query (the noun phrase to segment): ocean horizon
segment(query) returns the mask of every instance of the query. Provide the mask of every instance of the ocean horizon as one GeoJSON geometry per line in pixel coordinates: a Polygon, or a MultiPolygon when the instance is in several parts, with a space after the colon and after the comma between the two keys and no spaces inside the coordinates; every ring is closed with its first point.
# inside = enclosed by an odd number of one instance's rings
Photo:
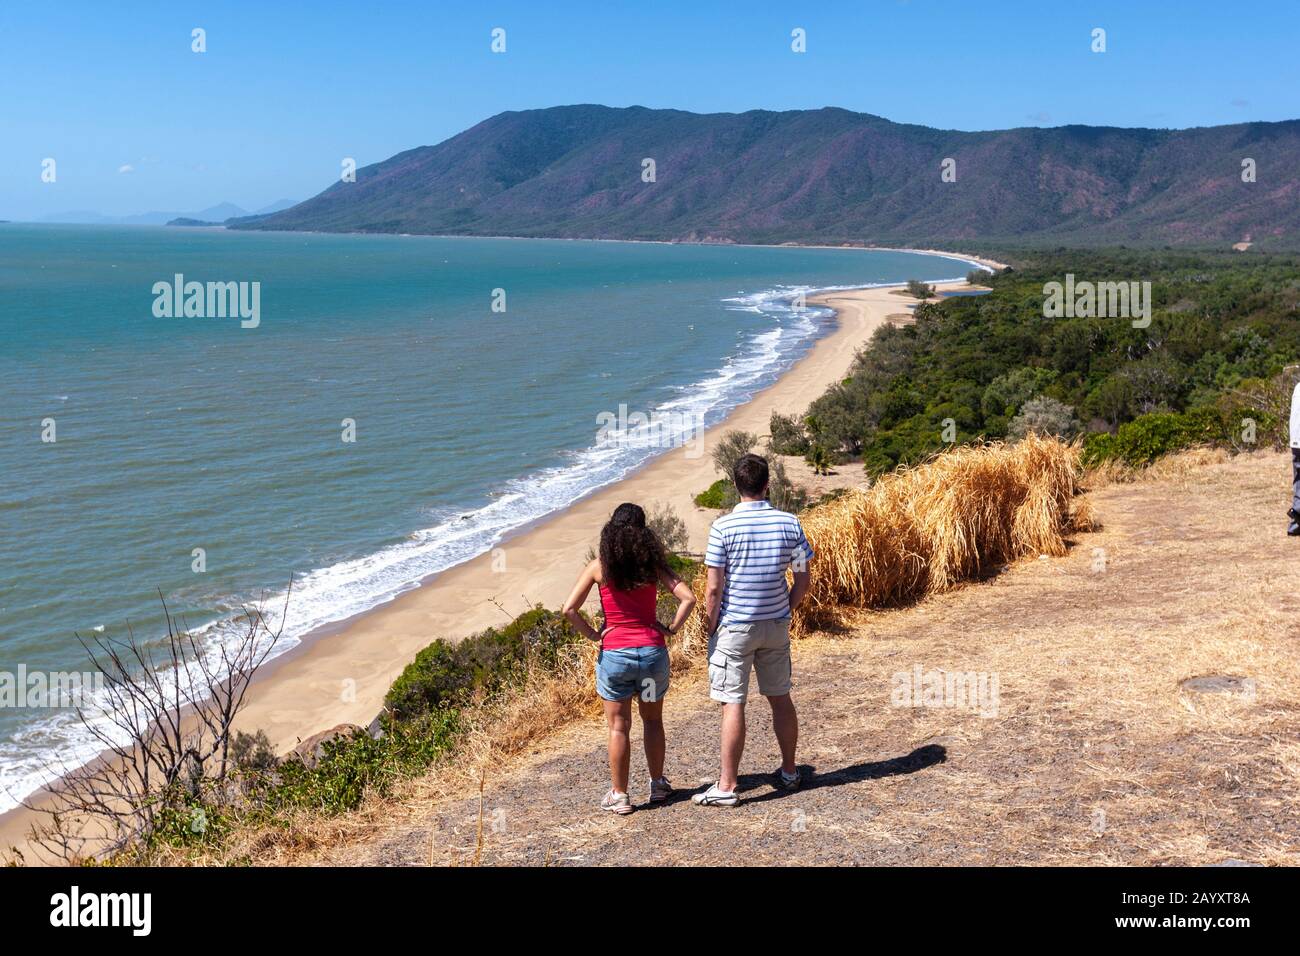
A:
{"type": "MultiPolygon", "coordinates": [[[[711,427],[794,364],[831,325],[830,310],[800,306],[799,295],[830,289],[961,278],[976,265],[967,259],[888,250],[329,234],[242,233],[157,227],[0,225],[0,407],[6,439],[0,447],[0,510],[9,533],[0,537],[0,672],[82,672],[89,663],[76,635],[153,639],[163,634],[162,603],[215,649],[242,606],[260,606],[275,617],[293,578],[280,654],[317,629],[368,611],[628,474],[699,426],[711,427]],[[182,314],[189,282],[241,284],[225,316],[182,314]],[[639,413],[669,426],[637,431],[602,428],[639,413]],[[258,302],[256,323],[235,307],[258,302]]],[[[101,749],[68,709],[4,708],[0,710],[0,810],[101,749]]]]}

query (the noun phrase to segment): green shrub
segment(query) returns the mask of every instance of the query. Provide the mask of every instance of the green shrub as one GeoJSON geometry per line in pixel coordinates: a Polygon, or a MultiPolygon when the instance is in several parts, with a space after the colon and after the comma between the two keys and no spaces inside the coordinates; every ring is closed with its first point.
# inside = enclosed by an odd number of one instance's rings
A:
{"type": "Polygon", "coordinates": [[[1223,441],[1237,450],[1268,448],[1283,450],[1289,447],[1289,414],[1280,416],[1239,404],[1225,403],[1222,410],[1225,418],[1223,441]],[[1246,437],[1246,419],[1252,420],[1254,430],[1253,441],[1246,437]]]}
{"type": "Polygon", "coordinates": [[[1086,466],[1095,466],[1106,460],[1117,457],[1116,446],[1116,435],[1108,432],[1090,432],[1083,437],[1081,461],[1086,466]]]}
{"type": "Polygon", "coordinates": [[[273,820],[278,810],[294,808],[310,808],[333,814],[355,809],[368,791],[387,793],[395,781],[420,773],[454,746],[461,731],[458,710],[442,708],[409,720],[385,719],[383,736],[376,740],[364,731],[326,743],[322,757],[311,769],[298,760],[285,761],[274,774],[267,777],[267,785],[258,795],[258,808],[273,820]]]}
{"type": "MultiPolygon", "coordinates": [[[[180,784],[159,792],[153,827],[137,848],[130,849],[118,862],[128,863],[148,858],[151,848],[195,848],[220,846],[235,825],[284,825],[289,818],[286,811],[303,809],[333,815],[356,809],[368,792],[387,794],[395,781],[417,775],[456,745],[461,731],[456,710],[445,709],[407,721],[384,718],[384,734],[377,739],[362,731],[325,743],[321,759],[311,768],[295,758],[263,767],[248,766],[235,770],[225,782],[210,781],[195,792],[180,784]]],[[[255,744],[261,733],[245,736],[255,744]]]]}
{"type": "Polygon", "coordinates": [[[1086,464],[1095,464],[1109,458],[1117,459],[1133,467],[1142,467],[1150,464],[1163,455],[1199,444],[1219,442],[1226,438],[1223,418],[1215,408],[1200,408],[1184,414],[1160,412],[1143,415],[1121,425],[1115,435],[1089,435],[1084,441],[1084,459],[1086,464]]]}
{"type": "Polygon", "coordinates": [[[378,739],[363,731],[325,743],[321,759],[312,768],[297,760],[286,760],[271,770],[247,775],[252,806],[269,820],[275,820],[277,811],[286,808],[312,808],[333,814],[356,808],[368,791],[386,792],[394,781],[420,773],[456,745],[463,730],[460,710],[480,694],[491,694],[522,678],[530,668],[553,666],[562,647],[580,639],[563,616],[538,606],[523,613],[503,628],[490,628],[454,644],[440,639],[423,649],[390,687],[381,724],[383,732],[378,739]]]}
{"type": "Polygon", "coordinates": [[[774,410],[771,415],[769,429],[770,436],[768,446],[772,452],[782,455],[803,455],[809,451],[810,443],[804,423],[794,416],[783,415],[774,410]]]}
{"type": "Polygon", "coordinates": [[[422,650],[391,686],[385,701],[388,710],[401,720],[447,707],[463,707],[478,693],[492,693],[517,676],[527,662],[553,663],[560,647],[579,639],[562,615],[538,606],[521,615],[503,629],[490,628],[454,644],[440,638],[422,650]]]}
{"type": "Polygon", "coordinates": [[[1224,419],[1228,442],[1237,448],[1271,448],[1281,451],[1289,446],[1289,415],[1295,380],[1290,373],[1284,372],[1270,378],[1248,378],[1217,398],[1214,403],[1224,419]],[[1253,423],[1254,435],[1247,434],[1247,422],[1253,423]]]}
{"type": "Polygon", "coordinates": [[[983,390],[980,405],[984,416],[1001,415],[1010,418],[1019,412],[1022,405],[1033,397],[1040,394],[1056,380],[1058,374],[1051,369],[1024,366],[997,377],[983,390]]]}
{"type": "Polygon", "coordinates": [[[1123,461],[1133,466],[1147,465],[1164,455],[1210,439],[1214,436],[1206,431],[1204,418],[1174,413],[1151,413],[1137,418],[1120,426],[1117,433],[1116,450],[1123,461]]]}
{"type": "Polygon", "coordinates": [[[758,435],[740,430],[730,430],[725,433],[712,452],[712,460],[716,471],[729,479],[733,474],[736,463],[746,454],[750,452],[758,442],[758,435]]]}
{"type": "Polygon", "coordinates": [[[700,562],[671,551],[668,555],[668,567],[684,581],[691,581],[700,566],[700,562]]]}
{"type": "Polygon", "coordinates": [[[144,847],[167,846],[176,848],[189,847],[217,846],[229,831],[232,823],[229,811],[214,800],[206,800],[182,786],[172,785],[158,793],[154,813],[152,830],[143,836],[144,847]]]}
{"type": "Polygon", "coordinates": [[[1040,395],[1024,403],[1020,411],[1008,424],[1007,433],[1010,438],[1018,440],[1033,434],[1058,437],[1068,440],[1074,437],[1079,431],[1079,424],[1075,417],[1073,408],[1047,396],[1040,395]]]}
{"type": "Polygon", "coordinates": [[[687,549],[689,536],[685,523],[670,504],[657,504],[650,508],[647,515],[647,526],[656,533],[666,550],[671,553],[687,549]]]}
{"type": "Polygon", "coordinates": [[[1207,444],[1228,447],[1238,450],[1274,446],[1283,424],[1275,414],[1252,408],[1225,395],[1213,404],[1192,409],[1184,413],[1153,413],[1141,416],[1120,426],[1116,433],[1095,432],[1084,435],[1082,457],[1084,465],[1093,466],[1112,458],[1135,467],[1148,465],[1162,455],[1197,445],[1207,444]],[[1246,437],[1245,420],[1251,420],[1255,431],[1253,443],[1246,437]]]}
{"type": "Polygon", "coordinates": [[[695,496],[694,501],[697,506],[703,508],[718,510],[730,507],[738,500],[735,490],[730,480],[726,479],[718,479],[709,488],[695,496]]]}

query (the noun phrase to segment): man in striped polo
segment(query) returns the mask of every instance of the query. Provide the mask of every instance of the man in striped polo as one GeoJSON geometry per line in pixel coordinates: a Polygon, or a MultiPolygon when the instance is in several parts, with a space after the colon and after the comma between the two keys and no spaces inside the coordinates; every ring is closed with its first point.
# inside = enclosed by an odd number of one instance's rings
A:
{"type": "Polygon", "coordinates": [[[717,783],[691,799],[698,805],[732,807],[738,803],[735,788],[746,735],[745,710],[751,670],[757,673],[758,688],[772,707],[773,725],[782,756],[782,767],[773,774],[778,788],[796,790],[801,782],[795,760],[798,731],[797,714],[791,696],[790,616],[807,591],[812,550],[796,516],[773,508],[767,500],[769,469],[766,459],[749,453],[738,460],[732,476],[741,499],[732,512],[717,519],[711,527],[705,561],[708,577],[705,608],[709,628],[708,662],[711,698],[722,703],[721,770],[717,783]],[[793,588],[786,588],[786,569],[793,569],[793,588]]]}

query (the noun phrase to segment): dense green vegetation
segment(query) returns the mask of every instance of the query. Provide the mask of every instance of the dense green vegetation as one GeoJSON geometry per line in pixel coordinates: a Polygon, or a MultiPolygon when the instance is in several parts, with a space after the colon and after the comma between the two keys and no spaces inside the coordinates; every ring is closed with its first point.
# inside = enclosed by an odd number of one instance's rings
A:
{"type": "Polygon", "coordinates": [[[699,507],[709,509],[722,509],[728,506],[728,499],[733,505],[736,499],[730,480],[721,478],[712,483],[709,487],[694,497],[694,503],[699,507]]]}
{"type": "Polygon", "coordinates": [[[531,666],[552,666],[561,647],[581,639],[562,616],[538,606],[516,618],[503,629],[491,628],[457,642],[439,639],[421,651],[394,682],[385,699],[386,708],[394,717],[403,720],[448,708],[462,707],[477,695],[494,693],[523,674],[531,666]]]}
{"type": "Polygon", "coordinates": [[[1032,252],[1015,257],[1016,267],[989,280],[993,293],[918,305],[914,324],[881,329],[856,359],[851,375],[812,404],[802,422],[773,418],[773,447],[784,453],[806,455],[818,445],[839,462],[861,459],[872,474],[924,458],[953,441],[1013,437],[1033,429],[1069,435],[1083,430],[1091,460],[1114,456],[1136,463],[1196,441],[1259,447],[1284,440],[1289,382],[1282,369],[1300,359],[1300,260],[1291,255],[1115,250],[1032,252]],[[1044,318],[1045,282],[1062,282],[1068,272],[1080,280],[1153,283],[1150,326],[1136,329],[1128,318],[1044,318]]]}
{"type": "Polygon", "coordinates": [[[234,768],[222,781],[190,781],[158,793],[154,828],[137,844],[126,848],[112,863],[129,864],[150,859],[152,853],[164,847],[186,850],[220,847],[235,828],[287,825],[290,813],[296,809],[335,815],[358,807],[367,792],[388,793],[395,782],[418,774],[455,747],[461,736],[458,709],[447,707],[405,720],[386,715],[380,720],[381,733],[374,735],[364,730],[324,743],[322,758],[309,764],[293,758],[277,760],[264,745],[265,736],[241,734],[233,742],[232,753],[238,751],[234,768]]]}

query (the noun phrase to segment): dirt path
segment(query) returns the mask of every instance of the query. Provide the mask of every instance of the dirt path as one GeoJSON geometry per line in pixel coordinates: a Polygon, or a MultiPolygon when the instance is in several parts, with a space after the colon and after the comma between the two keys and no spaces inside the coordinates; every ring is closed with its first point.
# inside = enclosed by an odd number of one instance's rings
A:
{"type": "MultiPolygon", "coordinates": [[[[681,682],[668,697],[669,776],[687,792],[671,803],[615,819],[595,808],[607,783],[602,725],[589,720],[564,728],[485,787],[484,864],[1019,864],[1300,863],[1300,584],[1300,543],[1283,535],[1289,473],[1283,455],[1259,454],[1153,481],[1103,488],[1093,495],[1102,530],[1083,535],[1067,557],[1024,562],[984,581],[906,609],[870,615],[854,633],[796,644],[796,697],[802,720],[800,759],[811,782],[789,796],[772,790],[765,774],[778,764],[765,702],[755,698],[742,776],[744,802],[735,810],[702,810],[685,798],[717,772],[717,714],[698,678],[681,682]],[[991,678],[976,706],[896,706],[890,692],[918,665],[921,671],[975,672],[991,678]],[[1180,690],[1180,681],[1205,674],[1250,678],[1237,693],[1203,695],[1180,690]]],[[[385,809],[384,824],[361,842],[342,842],[317,855],[317,862],[360,864],[466,863],[473,859],[478,812],[476,793],[435,801],[416,799],[385,809]]],[[[644,804],[648,780],[633,756],[633,802],[644,804]]]]}

